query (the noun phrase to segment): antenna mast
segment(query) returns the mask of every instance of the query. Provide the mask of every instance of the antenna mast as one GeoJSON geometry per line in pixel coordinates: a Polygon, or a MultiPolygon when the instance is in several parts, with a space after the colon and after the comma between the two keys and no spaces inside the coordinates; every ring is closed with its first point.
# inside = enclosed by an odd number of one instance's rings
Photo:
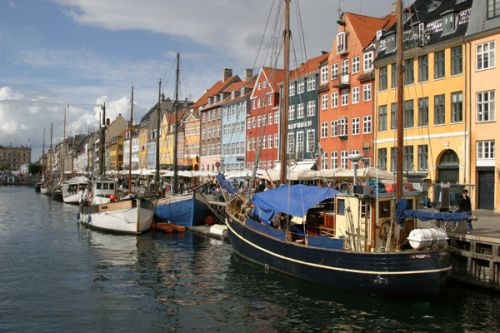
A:
{"type": "Polygon", "coordinates": [[[284,38],[284,83],[282,88],[283,92],[282,108],[281,131],[281,137],[280,158],[281,162],[280,179],[281,184],[285,184],[287,176],[287,130],[288,98],[289,76],[289,59],[290,37],[291,33],[290,28],[290,0],[285,0],[285,9],[284,13],[285,17],[285,29],[283,34],[284,38]]]}

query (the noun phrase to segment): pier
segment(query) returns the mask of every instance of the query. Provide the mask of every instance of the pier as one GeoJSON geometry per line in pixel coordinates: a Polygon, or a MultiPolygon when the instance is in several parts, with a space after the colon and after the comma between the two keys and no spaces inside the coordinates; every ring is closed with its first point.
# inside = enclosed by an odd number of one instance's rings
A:
{"type": "Polygon", "coordinates": [[[464,283],[500,291],[500,214],[489,211],[481,210],[476,210],[473,215],[478,216],[478,221],[473,221],[473,233],[467,234],[465,225],[461,225],[456,232],[448,232],[449,240],[449,248],[453,269],[452,278],[457,281],[464,283]]]}

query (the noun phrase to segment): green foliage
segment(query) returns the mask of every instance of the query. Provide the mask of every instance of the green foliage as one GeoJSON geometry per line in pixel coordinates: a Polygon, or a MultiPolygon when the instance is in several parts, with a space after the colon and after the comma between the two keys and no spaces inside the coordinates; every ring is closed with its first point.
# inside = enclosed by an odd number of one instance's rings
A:
{"type": "Polygon", "coordinates": [[[3,164],[0,163],[0,171],[4,171],[7,170],[7,166],[3,164]]]}
{"type": "Polygon", "coordinates": [[[32,163],[30,164],[29,165],[28,170],[30,174],[36,174],[40,173],[41,169],[40,164],[36,163],[32,163]]]}

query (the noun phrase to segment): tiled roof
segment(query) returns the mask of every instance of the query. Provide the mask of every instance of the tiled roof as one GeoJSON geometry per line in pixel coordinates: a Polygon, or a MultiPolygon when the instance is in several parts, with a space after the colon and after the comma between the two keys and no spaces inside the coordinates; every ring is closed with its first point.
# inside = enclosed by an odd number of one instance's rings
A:
{"type": "Polygon", "coordinates": [[[210,97],[216,95],[224,90],[227,86],[236,81],[239,80],[239,76],[233,76],[228,79],[224,81],[222,80],[217,81],[214,85],[210,88],[193,104],[192,108],[197,108],[206,104],[207,104],[209,96],[210,97]]]}
{"type": "Polygon", "coordinates": [[[391,22],[395,22],[395,15],[388,15],[383,18],[379,18],[367,16],[362,15],[348,12],[349,13],[345,13],[345,18],[349,20],[363,48],[367,47],[371,43],[375,36],[376,32],[381,29],[387,28],[391,26],[391,22]]]}
{"type": "Polygon", "coordinates": [[[280,82],[283,82],[284,76],[284,70],[282,69],[273,68],[269,67],[263,67],[262,69],[264,72],[271,86],[275,92],[279,92],[279,88],[278,86],[280,82]]]}
{"type": "Polygon", "coordinates": [[[330,53],[326,52],[322,54],[313,58],[309,59],[303,64],[290,72],[290,79],[294,79],[314,72],[318,70],[320,66],[321,63],[328,59],[329,54],[330,53]]]}

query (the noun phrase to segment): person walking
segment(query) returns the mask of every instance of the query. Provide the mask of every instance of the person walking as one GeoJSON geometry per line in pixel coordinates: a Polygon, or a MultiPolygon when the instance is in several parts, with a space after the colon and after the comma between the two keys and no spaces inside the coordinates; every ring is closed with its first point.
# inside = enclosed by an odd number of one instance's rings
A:
{"type": "MultiPolygon", "coordinates": [[[[471,203],[470,198],[468,195],[468,190],[464,189],[458,201],[458,212],[465,212],[471,215],[471,203]]],[[[467,219],[467,233],[471,233],[473,229],[472,230],[472,226],[471,219],[467,219]]]]}

